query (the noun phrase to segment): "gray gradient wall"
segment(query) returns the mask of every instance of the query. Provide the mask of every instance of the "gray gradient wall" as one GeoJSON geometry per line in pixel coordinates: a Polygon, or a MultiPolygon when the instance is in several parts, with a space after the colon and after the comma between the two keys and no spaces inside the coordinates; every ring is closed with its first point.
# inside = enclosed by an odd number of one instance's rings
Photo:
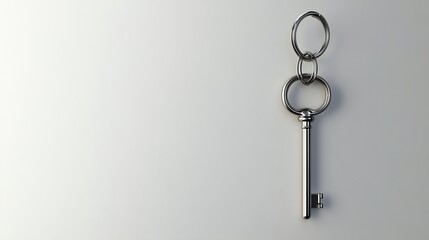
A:
{"type": "MultiPolygon", "coordinates": [[[[134,239],[163,240],[358,239],[428,239],[427,220],[429,195],[428,126],[429,81],[427,77],[429,31],[426,11],[429,6],[426,1],[286,1],[249,1],[229,0],[207,1],[152,1],[112,0],[42,1],[1,0],[0,5],[0,239],[9,240],[84,240],[134,239]],[[332,104],[313,123],[313,190],[325,194],[325,209],[314,211],[311,220],[302,220],[300,210],[300,123],[281,105],[280,94],[283,83],[295,73],[297,58],[290,44],[290,30],[295,19],[307,10],[317,10],[325,16],[331,27],[331,42],[325,54],[319,58],[319,74],[332,85],[332,104]]],[[[314,49],[319,46],[323,32],[318,21],[303,21],[298,37],[302,48],[314,49]]],[[[322,92],[314,88],[297,97],[296,101],[317,104],[322,92]]]]}

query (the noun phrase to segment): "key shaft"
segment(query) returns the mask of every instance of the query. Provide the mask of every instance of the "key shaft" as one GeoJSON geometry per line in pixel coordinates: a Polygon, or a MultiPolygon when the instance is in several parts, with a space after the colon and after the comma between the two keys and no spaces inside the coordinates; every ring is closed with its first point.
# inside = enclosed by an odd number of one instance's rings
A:
{"type": "Polygon", "coordinates": [[[311,121],[314,119],[308,111],[303,111],[301,116],[298,118],[302,123],[302,212],[303,218],[307,219],[310,218],[311,198],[311,189],[310,166],[310,139],[311,121]]]}
{"type": "Polygon", "coordinates": [[[303,110],[301,114],[298,119],[302,122],[302,212],[303,218],[308,219],[311,215],[311,208],[322,208],[323,206],[322,202],[323,194],[320,193],[316,194],[311,194],[311,177],[310,179],[311,163],[310,159],[311,153],[310,148],[311,142],[310,138],[311,122],[313,119],[311,112],[307,110],[303,110]]]}

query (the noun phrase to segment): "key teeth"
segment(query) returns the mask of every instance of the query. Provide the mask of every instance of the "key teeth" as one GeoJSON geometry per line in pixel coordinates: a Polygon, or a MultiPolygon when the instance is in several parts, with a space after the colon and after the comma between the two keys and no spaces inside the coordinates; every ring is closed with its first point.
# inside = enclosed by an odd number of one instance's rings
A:
{"type": "Polygon", "coordinates": [[[322,201],[323,197],[323,193],[319,193],[315,194],[312,194],[311,197],[311,207],[314,208],[323,208],[323,204],[322,201]]]}

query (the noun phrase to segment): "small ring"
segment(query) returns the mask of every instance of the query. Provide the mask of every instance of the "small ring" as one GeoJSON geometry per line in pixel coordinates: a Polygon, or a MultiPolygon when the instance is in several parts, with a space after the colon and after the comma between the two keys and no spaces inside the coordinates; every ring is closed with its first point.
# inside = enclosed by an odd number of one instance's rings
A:
{"type": "Polygon", "coordinates": [[[317,12],[313,11],[310,11],[305,13],[298,17],[294,24],[292,28],[291,39],[292,45],[295,51],[299,57],[304,59],[307,60],[311,60],[311,56],[313,56],[313,58],[317,58],[321,56],[323,54],[327,47],[329,43],[330,39],[330,31],[329,26],[326,20],[322,15],[317,12]],[[298,27],[301,21],[308,16],[311,16],[319,20],[322,24],[324,28],[325,34],[324,42],[321,48],[315,53],[311,55],[307,55],[303,53],[302,52],[299,48],[297,44],[297,35],[296,37],[298,27]]]}
{"type": "MultiPolygon", "coordinates": [[[[325,93],[325,98],[323,104],[317,109],[305,108],[301,108],[297,109],[291,106],[289,102],[287,94],[291,85],[295,82],[300,80],[298,76],[296,75],[295,75],[287,81],[284,85],[282,89],[282,100],[284,107],[288,109],[291,112],[297,115],[301,115],[303,111],[309,111],[311,115],[316,115],[322,112],[326,109],[330,102],[331,96],[331,92],[330,88],[328,84],[322,77],[318,76],[314,79],[320,82],[324,87],[325,93]]],[[[308,74],[303,74],[304,77],[310,77],[310,75],[308,74]]]]}
{"type": "MultiPolygon", "coordinates": [[[[302,59],[304,58],[299,58],[297,65],[297,75],[303,84],[308,85],[312,83],[317,77],[318,71],[318,63],[316,59],[317,58],[311,58],[310,60],[302,59]],[[309,78],[308,79],[304,78],[302,71],[302,65],[303,61],[311,61],[312,63],[312,72],[309,78]]],[[[307,52],[304,54],[311,56],[311,53],[307,52]]]]}

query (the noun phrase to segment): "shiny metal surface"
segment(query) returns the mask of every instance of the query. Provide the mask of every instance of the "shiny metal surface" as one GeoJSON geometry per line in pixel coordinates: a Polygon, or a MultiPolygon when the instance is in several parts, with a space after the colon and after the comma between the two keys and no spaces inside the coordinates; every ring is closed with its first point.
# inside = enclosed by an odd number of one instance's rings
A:
{"type": "Polygon", "coordinates": [[[311,214],[310,208],[323,208],[322,199],[324,194],[320,193],[316,194],[311,194],[311,163],[310,159],[311,153],[310,149],[311,143],[310,137],[311,123],[313,116],[309,110],[303,110],[300,115],[298,119],[302,124],[302,216],[306,219],[310,218],[311,214]]]}
{"type": "Polygon", "coordinates": [[[308,110],[303,110],[301,115],[298,119],[302,122],[302,216],[306,219],[310,218],[311,198],[311,192],[310,157],[310,136],[311,122],[313,118],[311,114],[308,110]]]}
{"type": "Polygon", "coordinates": [[[329,26],[326,20],[322,15],[317,12],[313,11],[310,11],[305,13],[298,17],[294,24],[292,28],[291,39],[292,45],[295,51],[299,57],[308,60],[310,60],[312,56],[316,58],[320,57],[323,54],[327,47],[329,43],[330,39],[330,31],[329,26]],[[297,30],[302,20],[309,16],[311,16],[319,20],[322,24],[324,28],[325,33],[324,42],[319,50],[315,53],[311,55],[307,55],[302,52],[299,48],[297,42],[297,30]]]}
{"type": "Polygon", "coordinates": [[[282,100],[284,107],[294,114],[299,115],[298,119],[302,124],[302,215],[305,220],[311,217],[311,208],[323,208],[323,194],[321,193],[311,194],[311,153],[310,149],[311,143],[310,135],[311,127],[311,123],[313,120],[313,116],[322,113],[328,106],[331,99],[331,91],[329,85],[322,77],[318,76],[318,64],[316,59],[325,51],[329,43],[330,36],[329,27],[324,17],[318,13],[313,11],[311,11],[301,15],[296,21],[293,26],[291,35],[292,45],[299,58],[297,65],[297,75],[292,77],[283,85],[282,92],[282,100]],[[311,16],[316,18],[321,21],[325,30],[325,41],[319,51],[315,53],[308,52],[302,53],[297,44],[296,39],[296,32],[300,22],[307,16],[311,16]],[[289,101],[288,94],[290,87],[297,81],[307,86],[316,81],[321,83],[325,91],[325,96],[324,101],[320,107],[316,109],[308,108],[297,108],[291,105],[289,101]],[[311,74],[302,73],[302,61],[313,62],[313,69],[311,74]]]}
{"type": "MultiPolygon", "coordinates": [[[[317,59],[313,57],[309,60],[307,60],[303,58],[299,58],[297,65],[297,75],[303,84],[308,85],[312,83],[317,77],[318,71],[318,66],[317,59]],[[312,72],[309,78],[304,77],[302,71],[302,67],[303,61],[311,61],[312,63],[312,72]]],[[[305,54],[310,56],[311,54],[310,52],[306,52],[305,54]]]]}
{"type": "MultiPolygon", "coordinates": [[[[294,76],[288,80],[283,86],[282,91],[282,100],[284,107],[288,109],[291,112],[295,114],[300,115],[303,111],[308,110],[311,114],[312,115],[316,115],[324,111],[328,106],[330,102],[331,96],[331,90],[328,83],[321,77],[319,76],[316,77],[315,80],[320,82],[323,86],[325,91],[325,98],[323,103],[320,107],[316,109],[308,108],[296,108],[291,105],[288,98],[288,92],[293,83],[294,83],[300,80],[298,76],[294,76]]],[[[303,76],[307,78],[311,76],[308,74],[303,74],[303,76]]]]}

